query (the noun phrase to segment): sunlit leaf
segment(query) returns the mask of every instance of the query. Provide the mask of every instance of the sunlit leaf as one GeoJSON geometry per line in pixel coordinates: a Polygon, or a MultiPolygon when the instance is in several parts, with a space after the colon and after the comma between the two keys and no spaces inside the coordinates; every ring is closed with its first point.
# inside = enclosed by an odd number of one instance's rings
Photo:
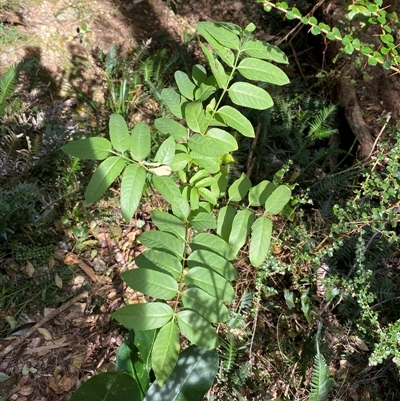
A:
{"type": "Polygon", "coordinates": [[[249,256],[250,261],[253,266],[258,267],[263,263],[267,256],[269,250],[271,237],[272,233],[272,224],[271,220],[265,217],[261,216],[253,223],[252,228],[252,232],[250,245],[249,256]]]}
{"type": "Polygon", "coordinates": [[[121,324],[127,328],[135,330],[149,330],[158,328],[164,326],[173,317],[174,313],[169,304],[158,302],[128,305],[127,305],[112,313],[112,317],[118,321],[121,324]]]}
{"type": "Polygon", "coordinates": [[[126,151],[130,148],[131,137],[129,133],[127,125],[124,119],[121,115],[117,114],[112,114],[109,121],[109,129],[111,142],[114,149],[122,153],[126,151]]]}
{"type": "Polygon", "coordinates": [[[85,201],[88,203],[92,203],[98,200],[121,173],[125,167],[125,161],[121,157],[115,156],[110,156],[99,165],[90,180],[85,192],[85,201]]]}
{"type": "Polygon", "coordinates": [[[129,222],[136,211],[139,204],[142,195],[143,189],[146,179],[146,172],[144,168],[136,164],[130,164],[125,170],[122,176],[121,187],[121,212],[126,222],[129,222]]]}
{"type": "Polygon", "coordinates": [[[175,366],[178,359],[180,346],[179,341],[179,332],[178,327],[175,322],[172,320],[161,328],[156,338],[152,352],[152,365],[157,382],[161,386],[171,373],[175,366]]]}

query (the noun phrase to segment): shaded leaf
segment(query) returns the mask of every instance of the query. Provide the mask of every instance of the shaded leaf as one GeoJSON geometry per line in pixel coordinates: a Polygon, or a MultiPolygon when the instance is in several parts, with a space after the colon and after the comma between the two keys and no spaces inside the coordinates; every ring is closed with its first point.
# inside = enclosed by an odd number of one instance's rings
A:
{"type": "Polygon", "coordinates": [[[155,249],[151,249],[141,253],[135,259],[135,263],[139,268],[143,268],[157,270],[171,274],[176,280],[182,272],[182,267],[181,262],[178,258],[171,254],[160,250],[155,249]]]}
{"type": "Polygon", "coordinates": [[[187,130],[183,125],[172,119],[167,117],[157,118],[154,122],[156,129],[160,132],[165,134],[170,135],[177,141],[186,139],[187,135],[188,135],[187,130]]]}
{"type": "Polygon", "coordinates": [[[171,233],[175,235],[185,241],[186,235],[186,229],[184,223],[179,219],[175,216],[163,211],[154,210],[150,213],[152,221],[156,226],[159,230],[171,233]]]}
{"type": "Polygon", "coordinates": [[[219,364],[217,351],[213,350],[207,350],[194,346],[190,346],[181,353],[175,368],[161,388],[155,381],[150,388],[144,400],[145,401],[202,401],[205,394],[211,386],[217,373],[218,365],[219,364]]]}
{"type": "Polygon", "coordinates": [[[189,310],[185,310],[177,313],[177,318],[179,327],[182,333],[191,343],[199,346],[206,349],[215,349],[218,345],[218,334],[208,321],[196,312],[189,310]]]}
{"type": "Polygon", "coordinates": [[[197,266],[193,268],[191,268],[185,277],[185,281],[186,285],[190,286],[194,286],[202,289],[214,297],[220,300],[227,301],[232,301],[234,298],[234,289],[227,280],[212,270],[197,266]]]}
{"type": "Polygon", "coordinates": [[[193,287],[186,290],[182,295],[182,300],[183,304],[186,309],[190,309],[198,313],[210,322],[213,323],[226,322],[230,316],[228,308],[224,305],[221,301],[202,290],[198,288],[193,287]]]}
{"type": "Polygon", "coordinates": [[[99,401],[132,401],[132,399],[141,399],[141,393],[138,385],[134,378],[126,373],[122,372],[106,372],[92,377],[76,390],[70,398],[69,401],[80,401],[84,400],[99,401]]]}
{"type": "Polygon", "coordinates": [[[61,147],[62,150],[69,155],[82,159],[98,160],[102,160],[108,157],[111,151],[112,147],[111,142],[105,138],[97,137],[89,138],[82,139],[67,143],[67,144],[61,147]]]}

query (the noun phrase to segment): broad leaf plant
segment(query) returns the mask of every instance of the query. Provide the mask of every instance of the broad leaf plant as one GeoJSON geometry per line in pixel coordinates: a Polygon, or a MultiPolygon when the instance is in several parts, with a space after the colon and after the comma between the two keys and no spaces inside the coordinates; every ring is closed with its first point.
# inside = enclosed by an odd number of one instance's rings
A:
{"type": "MultiPolygon", "coordinates": [[[[151,298],[151,302],[125,306],[113,313],[113,317],[124,326],[140,333],[148,331],[155,334],[148,357],[159,389],[178,366],[181,334],[194,346],[213,351],[218,345],[218,334],[214,325],[229,320],[229,310],[226,304],[234,300],[235,292],[232,282],[238,277],[233,262],[244,245],[249,244],[249,261],[255,267],[259,267],[267,256],[273,228],[271,217],[280,213],[290,200],[291,190],[285,185],[276,185],[268,181],[263,181],[254,186],[245,174],[231,183],[228,166],[233,160],[231,153],[238,149],[237,136],[254,137],[255,132],[252,124],[242,111],[246,108],[264,110],[273,106],[273,101],[264,84],[283,85],[289,83],[289,78],[275,63],[288,64],[285,54],[275,46],[253,38],[254,24],[250,24],[244,29],[232,23],[199,22],[196,26],[197,31],[206,40],[200,44],[209,68],[196,64],[189,75],[182,71],[175,71],[176,89],[169,88],[162,90],[162,98],[173,116],[157,118],[154,122],[155,130],[169,137],[152,153],[151,128],[141,121],[130,131],[123,117],[112,113],[109,122],[109,138],[95,137],[73,141],[62,148],[67,154],[80,158],[101,161],[90,180],[85,193],[86,203],[97,202],[117,178],[121,178],[120,199],[122,215],[126,222],[130,221],[138,207],[144,191],[149,186],[154,187],[170,205],[170,211],[155,210],[151,212],[152,221],[158,230],[143,232],[138,239],[148,249],[135,259],[137,267],[121,274],[127,285],[151,298]]],[[[141,383],[142,395],[148,390],[149,382],[141,383]]]]}

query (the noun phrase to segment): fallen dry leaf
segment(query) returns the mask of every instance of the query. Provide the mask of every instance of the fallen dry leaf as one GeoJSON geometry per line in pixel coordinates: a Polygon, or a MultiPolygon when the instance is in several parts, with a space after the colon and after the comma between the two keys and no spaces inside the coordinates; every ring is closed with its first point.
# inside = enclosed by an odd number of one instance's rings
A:
{"type": "Polygon", "coordinates": [[[26,267],[26,272],[29,277],[32,277],[35,271],[35,269],[32,263],[28,261],[27,260],[26,267]]]}
{"type": "Polygon", "coordinates": [[[72,254],[68,254],[64,259],[64,263],[68,265],[72,265],[77,264],[89,277],[93,282],[96,282],[97,280],[96,274],[94,273],[93,269],[76,255],[72,254]]]}
{"type": "Polygon", "coordinates": [[[57,286],[61,289],[62,289],[63,285],[62,279],[60,278],[58,274],[56,274],[55,277],[55,282],[57,286]]]}
{"type": "Polygon", "coordinates": [[[34,386],[31,384],[26,385],[22,386],[20,390],[19,389],[19,394],[23,395],[24,396],[28,396],[33,393],[34,389],[34,386]]]}
{"type": "Polygon", "coordinates": [[[75,381],[70,377],[66,375],[65,375],[61,377],[61,379],[57,382],[58,386],[62,391],[67,392],[71,390],[74,385],[75,381]]]}
{"type": "Polygon", "coordinates": [[[50,387],[56,394],[60,394],[61,392],[61,391],[56,382],[56,379],[54,377],[50,377],[48,381],[48,387],[50,387]]]}
{"type": "Polygon", "coordinates": [[[50,332],[47,329],[43,328],[38,328],[37,330],[46,340],[50,340],[50,341],[52,340],[52,336],[50,332]]]}

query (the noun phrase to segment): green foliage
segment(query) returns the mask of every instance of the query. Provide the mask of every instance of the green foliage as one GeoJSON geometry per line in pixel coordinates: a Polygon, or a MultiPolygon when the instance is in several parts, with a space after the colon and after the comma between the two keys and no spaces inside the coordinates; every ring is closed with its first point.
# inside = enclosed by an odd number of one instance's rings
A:
{"type": "Polygon", "coordinates": [[[112,45],[106,55],[99,55],[100,59],[103,63],[107,81],[108,96],[108,106],[113,113],[118,113],[127,118],[133,112],[138,105],[144,102],[151,97],[161,102],[161,90],[165,84],[164,79],[165,75],[180,58],[181,54],[177,52],[168,57],[165,49],[160,50],[154,55],[145,57],[149,52],[151,44],[151,39],[145,42],[135,51],[135,55],[127,60],[118,54],[118,50],[112,45]]]}
{"type": "Polygon", "coordinates": [[[19,230],[32,224],[39,218],[41,209],[40,201],[42,194],[40,187],[35,183],[21,182],[12,189],[10,190],[3,190],[0,194],[0,238],[6,240],[10,235],[15,234],[19,230]]]}
{"type": "Polygon", "coordinates": [[[2,117],[5,113],[6,108],[7,104],[7,100],[9,100],[14,93],[18,72],[18,68],[14,66],[13,67],[9,67],[7,71],[0,76],[0,117],[2,117]]]}
{"type": "Polygon", "coordinates": [[[162,90],[161,97],[174,116],[185,120],[188,128],[168,117],[155,119],[155,126],[162,133],[168,135],[154,154],[151,148],[151,128],[144,123],[137,123],[131,131],[120,114],[112,114],[109,125],[110,138],[89,138],[69,143],[63,147],[64,151],[74,157],[102,160],[89,182],[85,195],[86,203],[92,203],[99,199],[117,178],[121,177],[121,208],[124,219],[129,222],[138,207],[143,192],[147,186],[154,186],[169,204],[171,213],[152,211],[151,217],[158,230],[143,232],[138,239],[148,250],[135,260],[138,268],[123,273],[122,278],[132,288],[152,298],[153,302],[126,306],[113,313],[113,317],[127,328],[140,331],[157,330],[151,353],[151,365],[157,380],[149,391],[170,392],[175,370],[182,376],[183,372],[179,362],[193,347],[179,353],[179,333],[187,338],[190,343],[202,348],[205,356],[218,346],[218,334],[212,324],[226,322],[230,317],[225,303],[233,301],[236,293],[230,282],[237,278],[232,262],[250,237],[250,262],[256,267],[260,266],[268,254],[272,228],[271,216],[279,215],[291,197],[291,191],[286,185],[276,185],[266,181],[254,187],[245,175],[229,186],[226,163],[230,161],[230,153],[238,149],[238,143],[231,131],[250,137],[254,136],[252,125],[242,112],[241,106],[263,111],[274,103],[267,91],[251,80],[283,85],[289,82],[285,73],[274,65],[263,60],[287,63],[287,58],[279,49],[265,42],[253,39],[252,32],[255,27],[251,24],[243,30],[235,24],[200,22],[195,27],[209,44],[200,43],[213,74],[209,77],[205,68],[199,65],[193,67],[191,75],[181,71],[175,72],[175,79],[179,92],[171,88],[162,90]],[[218,202],[229,203],[222,213],[218,213],[218,202]],[[239,108],[225,106],[226,96],[239,108]],[[217,230],[216,235],[204,231],[211,229],[217,230]],[[174,174],[178,174],[180,180],[173,180],[174,174]]]}
{"type": "Polygon", "coordinates": [[[264,9],[268,12],[273,8],[283,12],[287,19],[297,19],[302,23],[311,27],[310,32],[314,35],[324,34],[328,40],[341,42],[343,53],[352,54],[355,50],[367,58],[369,64],[374,66],[380,64],[385,69],[399,73],[400,56],[395,43],[396,33],[399,27],[399,20],[396,12],[389,13],[381,0],[357,0],[348,6],[348,13],[346,17],[349,22],[357,21],[359,27],[365,30],[371,26],[379,32],[373,31],[373,36],[378,37],[380,41],[380,45],[376,47],[375,43],[364,43],[360,41],[359,37],[353,37],[354,30],[350,25],[343,33],[336,27],[331,27],[323,23],[319,23],[314,16],[303,16],[297,7],[290,8],[286,2],[274,2],[259,0],[258,1],[264,3],[264,9]]]}
{"type": "Polygon", "coordinates": [[[308,400],[311,401],[326,401],[330,390],[331,384],[329,368],[327,364],[323,355],[320,350],[320,343],[319,345],[320,334],[322,327],[322,323],[318,321],[318,328],[315,341],[316,349],[316,354],[314,358],[313,368],[313,372],[311,380],[311,391],[308,400]]]}

